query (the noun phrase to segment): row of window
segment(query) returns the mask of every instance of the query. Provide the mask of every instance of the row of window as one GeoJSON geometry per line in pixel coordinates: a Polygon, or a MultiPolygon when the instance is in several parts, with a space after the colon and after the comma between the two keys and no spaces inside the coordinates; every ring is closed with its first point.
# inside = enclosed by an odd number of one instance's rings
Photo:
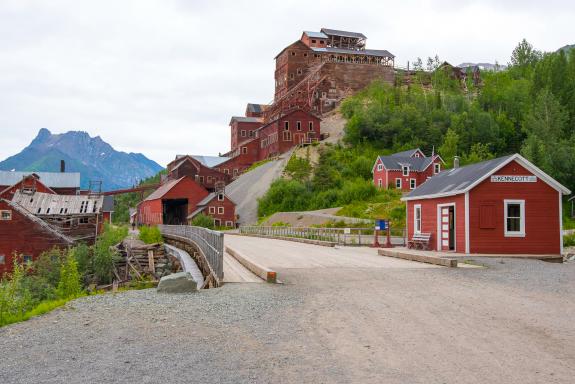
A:
{"type": "Polygon", "coordinates": [[[255,135],[255,131],[251,130],[247,131],[248,130],[241,130],[240,132],[240,136],[243,137],[254,137],[255,135]]]}
{"type": "MultiPolygon", "coordinates": [[[[216,214],[216,207],[212,206],[210,206],[209,209],[209,214],[216,214]]],[[[217,214],[224,214],[224,207],[220,207],[222,206],[218,207],[217,208],[217,214]]]]}
{"type": "MultiPolygon", "coordinates": [[[[200,182],[199,183],[203,184],[204,182],[205,179],[209,185],[209,183],[210,183],[219,181],[219,177],[215,176],[210,176],[208,175],[207,177],[196,175],[196,180],[200,182]]],[[[223,172],[226,173],[228,172],[223,172]]],[[[219,171],[219,168],[218,169],[219,171]]]]}
{"type": "MultiPolygon", "coordinates": [[[[221,220],[216,218],[214,220],[214,224],[216,227],[220,227],[221,225],[221,220]]],[[[226,221],[225,224],[226,227],[231,228],[233,227],[233,222],[231,221],[226,221]]]]}
{"type": "MultiPolygon", "coordinates": [[[[525,200],[504,200],[504,237],[525,237],[525,200]]],[[[422,214],[421,205],[419,204],[414,205],[414,233],[421,233],[422,227],[422,214]]],[[[493,209],[493,211],[480,209],[480,223],[487,221],[493,223],[489,226],[495,229],[494,216],[494,205],[490,205],[493,209]]]]}
{"type": "MultiPolygon", "coordinates": [[[[396,178],[395,181],[395,187],[398,189],[402,189],[402,179],[400,178],[396,178]]],[[[416,183],[416,179],[412,178],[409,181],[410,185],[410,189],[415,189],[417,185],[416,183]]],[[[378,187],[383,187],[383,181],[380,177],[380,179],[378,179],[378,187]]]]}
{"type": "Polygon", "coordinates": [[[278,134],[276,133],[278,132],[270,134],[267,138],[262,139],[261,144],[261,148],[264,148],[278,141],[278,134]]]}
{"type": "MultiPolygon", "coordinates": [[[[405,176],[409,176],[410,171],[410,167],[408,166],[402,166],[402,175],[405,176]]],[[[434,174],[436,174],[440,173],[441,169],[441,164],[439,163],[435,163],[434,166],[434,174]]],[[[380,171],[384,170],[383,169],[383,164],[379,163],[377,166],[377,170],[380,171]]]]}
{"type": "MultiPolygon", "coordinates": [[[[27,264],[31,263],[32,261],[32,256],[30,255],[23,255],[23,262],[27,264]]],[[[0,265],[5,265],[6,261],[6,258],[4,254],[0,254],[0,265]]]]}
{"type": "MultiPolygon", "coordinates": [[[[302,129],[302,122],[300,121],[296,121],[296,129],[297,131],[301,131],[302,129]]],[[[308,130],[310,131],[314,131],[314,126],[313,121],[309,121],[308,124],[308,130]]],[[[290,129],[290,122],[288,121],[284,121],[284,130],[286,130],[286,131],[290,129]]]]}

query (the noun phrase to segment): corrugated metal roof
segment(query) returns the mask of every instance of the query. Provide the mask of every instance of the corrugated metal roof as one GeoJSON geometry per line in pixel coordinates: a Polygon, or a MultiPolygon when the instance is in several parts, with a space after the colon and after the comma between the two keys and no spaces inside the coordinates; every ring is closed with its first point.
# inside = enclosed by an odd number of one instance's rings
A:
{"type": "Polygon", "coordinates": [[[215,167],[225,162],[230,159],[229,157],[219,156],[209,156],[195,155],[191,155],[191,157],[195,159],[204,165],[211,168],[215,167]]]}
{"type": "Polygon", "coordinates": [[[159,199],[161,198],[185,177],[185,176],[178,179],[172,180],[168,180],[167,182],[162,185],[146,198],[144,201],[149,201],[159,199]]]}
{"type": "Polygon", "coordinates": [[[12,201],[16,203],[34,215],[63,215],[86,214],[90,214],[102,211],[104,200],[104,196],[92,197],[85,195],[60,195],[38,192],[32,194],[24,193],[18,190],[14,195],[12,201]]]}
{"type": "Polygon", "coordinates": [[[328,35],[357,38],[366,39],[367,37],[361,33],[346,31],[323,28],[322,27],[321,32],[327,35],[328,35]]]}
{"type": "Polygon", "coordinates": [[[514,155],[507,156],[470,165],[443,171],[436,175],[430,178],[408,194],[406,198],[412,198],[442,193],[456,194],[464,192],[466,188],[482,178],[482,177],[491,172],[501,165],[509,161],[514,155]]]}
{"type": "Polygon", "coordinates": [[[0,171],[0,185],[5,186],[11,186],[21,181],[26,176],[33,174],[38,175],[40,181],[49,188],[80,188],[80,173],[70,172],[61,173],[59,172],[33,172],[11,171],[0,171]]]}
{"type": "Polygon", "coordinates": [[[113,195],[106,195],[103,200],[102,211],[105,212],[113,212],[115,207],[115,199],[113,195]]]}
{"type": "Polygon", "coordinates": [[[6,203],[12,208],[21,214],[29,220],[40,227],[44,230],[61,239],[65,242],[69,244],[73,244],[73,240],[69,237],[65,235],[60,232],[55,228],[41,219],[32,214],[27,210],[23,207],[13,201],[1,199],[0,200],[6,203]]]}
{"type": "Polygon", "coordinates": [[[306,31],[302,32],[311,38],[328,38],[328,36],[322,32],[308,31],[306,31]]]}
{"type": "Polygon", "coordinates": [[[426,169],[432,162],[432,158],[428,157],[410,157],[402,156],[393,155],[389,156],[379,156],[379,158],[382,162],[387,170],[401,170],[403,166],[409,166],[411,171],[422,171],[426,169]]]}
{"type": "Polygon", "coordinates": [[[268,107],[269,109],[269,105],[263,104],[248,103],[247,106],[247,110],[250,112],[257,113],[261,113],[267,109],[268,107]]]}
{"type": "Polygon", "coordinates": [[[386,50],[368,50],[370,49],[362,50],[354,50],[339,48],[335,48],[331,47],[321,48],[311,47],[312,50],[316,52],[333,53],[351,54],[371,56],[384,57],[394,58],[395,56],[386,50]]]}
{"type": "Polygon", "coordinates": [[[251,117],[237,116],[233,116],[230,121],[230,124],[235,120],[239,122],[252,122],[263,123],[263,118],[257,117],[251,117]]]}

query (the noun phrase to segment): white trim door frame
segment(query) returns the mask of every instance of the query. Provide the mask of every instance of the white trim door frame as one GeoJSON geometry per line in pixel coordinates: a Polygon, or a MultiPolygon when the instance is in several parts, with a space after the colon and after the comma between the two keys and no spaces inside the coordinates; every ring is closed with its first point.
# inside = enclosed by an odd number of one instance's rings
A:
{"type": "Polygon", "coordinates": [[[437,230],[436,241],[437,245],[436,247],[437,251],[452,251],[449,248],[449,207],[453,207],[453,241],[454,247],[453,252],[457,252],[457,234],[456,229],[457,225],[456,216],[456,206],[455,202],[449,202],[451,203],[439,204],[437,206],[437,230]],[[443,236],[446,232],[447,237],[443,236]],[[447,249],[443,248],[447,247],[447,249]]]}

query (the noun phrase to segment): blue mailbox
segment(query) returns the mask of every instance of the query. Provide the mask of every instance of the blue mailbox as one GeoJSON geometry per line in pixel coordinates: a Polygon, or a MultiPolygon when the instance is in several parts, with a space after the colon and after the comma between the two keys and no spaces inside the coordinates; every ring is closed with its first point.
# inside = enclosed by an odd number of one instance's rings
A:
{"type": "Polygon", "coordinates": [[[375,229],[378,230],[387,230],[388,228],[388,220],[383,219],[379,219],[375,221],[375,229]]]}

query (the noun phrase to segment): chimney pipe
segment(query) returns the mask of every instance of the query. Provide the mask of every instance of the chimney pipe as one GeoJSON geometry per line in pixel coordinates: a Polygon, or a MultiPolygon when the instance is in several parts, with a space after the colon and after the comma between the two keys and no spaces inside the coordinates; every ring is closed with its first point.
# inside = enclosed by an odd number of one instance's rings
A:
{"type": "Polygon", "coordinates": [[[460,159],[459,156],[454,156],[453,167],[454,168],[459,168],[460,163],[460,159]]]}
{"type": "Polygon", "coordinates": [[[65,161],[63,160],[61,160],[60,165],[60,171],[61,173],[65,173],[65,161]]]}

